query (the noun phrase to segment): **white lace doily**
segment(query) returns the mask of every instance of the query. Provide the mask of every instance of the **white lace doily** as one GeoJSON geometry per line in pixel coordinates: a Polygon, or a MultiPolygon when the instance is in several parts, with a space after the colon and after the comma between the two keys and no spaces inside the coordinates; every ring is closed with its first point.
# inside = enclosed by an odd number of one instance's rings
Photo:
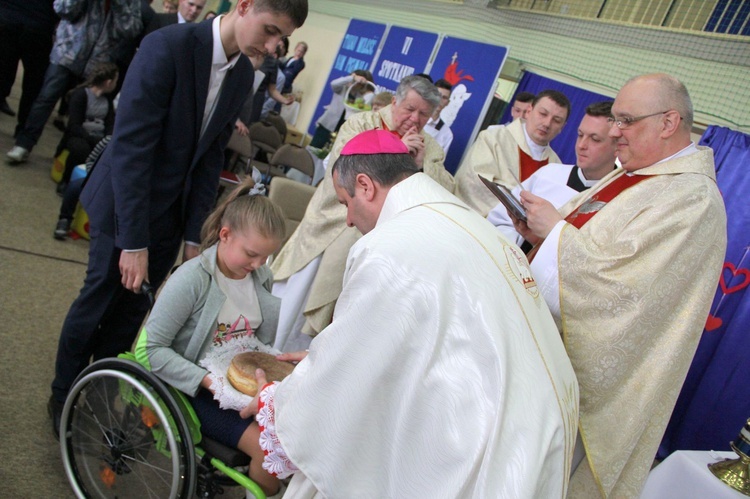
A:
{"type": "Polygon", "coordinates": [[[250,335],[232,339],[221,346],[211,349],[206,357],[199,362],[200,366],[208,370],[214,392],[214,400],[218,401],[222,409],[231,409],[239,411],[244,409],[254,398],[244,394],[234,388],[225,377],[234,356],[240,353],[251,351],[258,351],[276,355],[282,352],[259,341],[254,335],[250,335]]]}

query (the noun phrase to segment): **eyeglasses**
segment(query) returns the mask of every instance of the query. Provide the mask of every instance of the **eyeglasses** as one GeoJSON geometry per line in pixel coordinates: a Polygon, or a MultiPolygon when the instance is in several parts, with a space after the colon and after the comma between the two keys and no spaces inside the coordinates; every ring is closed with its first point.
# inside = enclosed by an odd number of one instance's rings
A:
{"type": "Polygon", "coordinates": [[[607,119],[608,124],[611,128],[614,125],[621,130],[629,127],[633,124],[644,119],[655,116],[666,114],[672,110],[666,110],[668,111],[658,112],[651,114],[635,117],[623,117],[621,118],[611,117],[607,119]]]}

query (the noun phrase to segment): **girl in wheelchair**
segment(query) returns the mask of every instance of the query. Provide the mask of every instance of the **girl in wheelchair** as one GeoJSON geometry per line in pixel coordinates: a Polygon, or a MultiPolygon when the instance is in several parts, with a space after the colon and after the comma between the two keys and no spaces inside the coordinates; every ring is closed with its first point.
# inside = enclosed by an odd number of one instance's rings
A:
{"type": "Polygon", "coordinates": [[[269,496],[279,491],[279,480],[262,470],[263,452],[258,444],[259,434],[258,425],[251,419],[243,419],[236,410],[220,408],[219,402],[214,400],[211,374],[198,363],[213,351],[251,334],[267,345],[273,345],[278,319],[279,299],[271,295],[272,274],[265,260],[278,250],[285,234],[285,224],[282,211],[256,188],[249,176],[209,216],[202,229],[202,251],[199,257],[189,260],[178,268],[162,289],[137,343],[136,354],[156,376],[188,395],[200,421],[203,434],[227,446],[240,449],[251,457],[249,475],[269,496]]]}

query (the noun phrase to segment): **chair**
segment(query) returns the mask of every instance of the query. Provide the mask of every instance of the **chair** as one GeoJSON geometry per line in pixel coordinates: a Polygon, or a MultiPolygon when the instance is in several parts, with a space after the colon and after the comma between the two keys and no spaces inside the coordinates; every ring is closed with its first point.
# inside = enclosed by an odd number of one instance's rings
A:
{"type": "Polygon", "coordinates": [[[277,204],[283,211],[286,223],[286,235],[281,246],[283,246],[297,227],[304,216],[308,203],[315,192],[317,188],[283,177],[275,177],[269,187],[269,199],[277,204]]]}
{"type": "Polygon", "coordinates": [[[249,128],[249,138],[252,143],[254,152],[251,157],[262,173],[265,169],[265,176],[270,175],[271,165],[256,158],[262,151],[267,158],[271,158],[278,148],[282,145],[283,141],[278,129],[273,125],[267,122],[255,122],[249,128]]]}
{"type": "Polygon", "coordinates": [[[254,151],[252,143],[248,137],[240,135],[236,130],[234,130],[227,145],[226,149],[230,154],[226,169],[221,170],[219,181],[218,197],[220,197],[227,187],[233,187],[241,182],[242,178],[238,172],[238,164],[244,164],[242,174],[247,174],[251,166],[251,162],[254,151]]]}
{"type": "Polygon", "coordinates": [[[237,163],[241,161],[246,165],[246,162],[253,157],[253,145],[249,137],[240,135],[236,130],[234,130],[226,147],[227,150],[231,151],[231,155],[227,167],[228,171],[235,172],[237,163]]]}
{"type": "Polygon", "coordinates": [[[287,125],[283,118],[275,111],[270,111],[264,120],[275,126],[279,132],[282,138],[282,143],[285,139],[287,134],[287,125]]]}
{"type": "Polygon", "coordinates": [[[286,176],[311,185],[315,170],[315,164],[311,155],[306,149],[294,144],[284,144],[274,153],[269,162],[271,166],[276,168],[273,173],[277,175],[279,171],[285,172],[287,167],[295,169],[305,175],[301,178],[297,178],[293,175],[289,175],[289,171],[286,176]]]}

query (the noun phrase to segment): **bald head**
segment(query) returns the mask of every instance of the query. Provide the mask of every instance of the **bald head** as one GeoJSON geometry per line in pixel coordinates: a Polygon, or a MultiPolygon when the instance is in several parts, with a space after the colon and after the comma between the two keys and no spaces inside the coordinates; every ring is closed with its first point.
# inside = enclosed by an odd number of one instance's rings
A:
{"type": "Polygon", "coordinates": [[[691,131],[693,123],[693,106],[687,88],[676,78],[670,75],[663,73],[655,73],[633,77],[623,87],[633,84],[638,84],[643,87],[649,88],[649,92],[643,96],[648,99],[659,109],[673,109],[677,111],[682,119],[681,123],[681,127],[689,133],[691,131]]]}
{"type": "Polygon", "coordinates": [[[626,170],[632,171],[649,166],[680,151],[689,145],[691,141],[690,133],[692,128],[693,112],[689,95],[684,85],[675,78],[669,75],[659,73],[638,76],[629,80],[618,93],[612,108],[612,113],[615,123],[610,129],[609,136],[616,139],[619,159],[626,170]]]}

